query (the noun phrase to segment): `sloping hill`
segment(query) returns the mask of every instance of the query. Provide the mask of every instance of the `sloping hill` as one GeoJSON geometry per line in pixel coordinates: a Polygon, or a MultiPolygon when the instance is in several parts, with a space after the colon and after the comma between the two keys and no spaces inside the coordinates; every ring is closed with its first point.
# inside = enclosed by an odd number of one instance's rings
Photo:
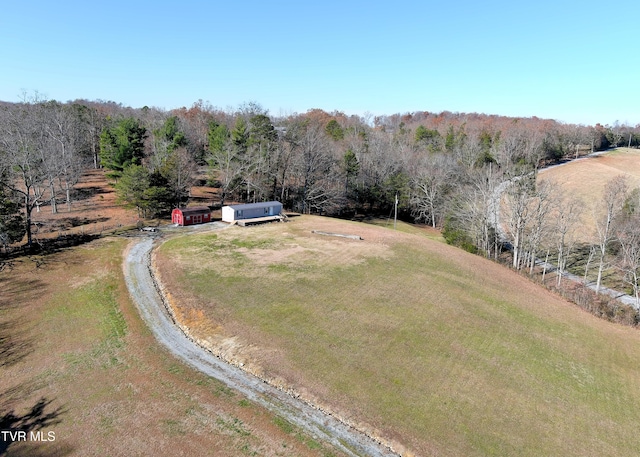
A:
{"type": "Polygon", "coordinates": [[[577,231],[577,238],[583,242],[593,242],[596,231],[595,226],[595,216],[602,205],[602,194],[607,182],[620,175],[627,176],[629,189],[640,187],[640,151],[636,149],[624,148],[618,148],[605,154],[572,161],[562,165],[539,170],[539,180],[549,180],[560,185],[563,192],[580,199],[583,205],[582,219],[582,228],[577,231]]]}
{"type": "Polygon", "coordinates": [[[307,216],[286,223],[175,238],[164,243],[157,254],[158,267],[179,316],[199,336],[254,372],[344,416],[362,428],[397,442],[419,455],[636,455],[640,440],[636,429],[640,419],[640,337],[637,331],[597,319],[496,264],[426,238],[362,224],[307,216]],[[313,230],[362,236],[363,240],[316,235],[313,230]]]}

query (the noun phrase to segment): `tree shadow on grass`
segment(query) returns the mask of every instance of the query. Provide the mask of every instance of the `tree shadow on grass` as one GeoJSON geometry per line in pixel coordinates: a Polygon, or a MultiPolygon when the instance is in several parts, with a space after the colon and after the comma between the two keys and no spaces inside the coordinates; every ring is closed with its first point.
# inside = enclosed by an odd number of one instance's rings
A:
{"type": "Polygon", "coordinates": [[[73,191],[73,200],[84,200],[89,199],[97,195],[112,193],[113,191],[112,189],[101,186],[88,186],[80,188],[75,188],[73,191]]]}
{"type": "Polygon", "coordinates": [[[16,297],[20,297],[21,302],[36,300],[45,286],[44,282],[36,278],[28,278],[26,279],[13,277],[9,271],[0,275],[0,290],[3,292],[0,296],[0,310],[8,310],[16,307],[16,297]]]}
{"type": "MultiPolygon", "coordinates": [[[[14,433],[13,439],[9,434],[3,434],[0,438],[0,456],[9,455],[8,453],[11,447],[11,455],[68,455],[72,450],[66,446],[48,446],[49,443],[38,445],[30,440],[32,432],[45,431],[39,436],[49,438],[48,432],[52,430],[44,430],[62,422],[60,417],[67,412],[61,407],[52,410],[51,405],[53,401],[42,396],[24,415],[17,415],[14,410],[4,413],[0,418],[0,430],[14,432],[14,433]],[[26,440],[15,440],[17,437],[16,432],[25,432],[26,436],[26,440]],[[25,446],[23,451],[21,444],[26,444],[31,446],[25,446]],[[19,447],[14,451],[13,447],[19,447]],[[41,448],[41,453],[37,448],[41,448]]],[[[53,435],[55,441],[55,430],[53,435]]]]}
{"type": "MultiPolygon", "coordinates": [[[[65,234],[56,238],[38,240],[34,239],[32,246],[25,245],[13,248],[8,252],[0,252],[0,271],[3,269],[11,269],[14,261],[21,258],[31,258],[35,261],[36,257],[40,259],[46,256],[77,246],[89,243],[102,237],[102,233],[101,232],[65,234]]],[[[39,268],[41,264],[35,265],[39,268]]]]}
{"type": "Polygon", "coordinates": [[[34,340],[28,327],[28,319],[20,319],[19,314],[24,314],[19,309],[15,312],[20,303],[28,302],[32,300],[37,300],[39,293],[45,285],[39,279],[30,279],[14,278],[9,274],[0,276],[0,290],[4,291],[0,298],[0,308],[2,312],[0,320],[0,368],[7,368],[21,361],[33,351],[34,340]]]}
{"type": "Polygon", "coordinates": [[[15,320],[0,322],[0,368],[5,368],[16,364],[33,352],[33,338],[29,336],[29,332],[24,328],[24,324],[15,320]]]}
{"type": "Polygon", "coordinates": [[[52,231],[59,230],[68,230],[72,228],[81,226],[83,225],[88,226],[87,230],[91,229],[93,224],[104,223],[110,221],[110,218],[106,217],[98,217],[90,219],[85,217],[64,217],[66,218],[61,218],[50,224],[52,231]]]}
{"type": "Polygon", "coordinates": [[[7,453],[0,453],[0,457],[62,457],[70,455],[74,453],[74,448],[68,445],[57,442],[38,444],[31,442],[19,443],[15,446],[7,453]]]}
{"type": "Polygon", "coordinates": [[[47,385],[46,379],[38,377],[35,377],[29,380],[25,381],[8,388],[4,391],[0,393],[0,412],[9,410],[16,402],[19,402],[26,398],[32,398],[33,394],[47,385]]]}

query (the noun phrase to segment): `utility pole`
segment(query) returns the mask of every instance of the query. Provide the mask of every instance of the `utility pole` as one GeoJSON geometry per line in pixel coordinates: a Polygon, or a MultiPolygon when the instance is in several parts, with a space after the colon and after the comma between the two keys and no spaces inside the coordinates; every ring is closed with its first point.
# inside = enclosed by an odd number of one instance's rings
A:
{"type": "Polygon", "coordinates": [[[397,211],[398,199],[398,195],[397,192],[395,197],[394,214],[394,230],[396,230],[397,222],[397,211]]]}

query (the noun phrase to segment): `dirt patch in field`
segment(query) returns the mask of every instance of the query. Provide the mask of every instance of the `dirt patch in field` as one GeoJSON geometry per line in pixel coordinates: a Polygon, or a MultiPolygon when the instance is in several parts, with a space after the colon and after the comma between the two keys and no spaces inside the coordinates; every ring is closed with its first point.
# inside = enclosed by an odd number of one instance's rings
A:
{"type": "Polygon", "coordinates": [[[358,264],[372,258],[390,259],[393,255],[389,246],[394,236],[403,236],[390,230],[386,237],[375,233],[386,230],[361,224],[358,226],[348,222],[328,219],[333,222],[328,224],[324,218],[297,218],[283,226],[277,223],[256,227],[232,227],[209,238],[204,234],[201,242],[191,244],[180,252],[174,253],[172,260],[179,269],[187,269],[192,272],[210,271],[222,276],[237,275],[239,262],[242,262],[242,275],[246,278],[264,278],[266,274],[277,275],[280,270],[294,271],[302,277],[312,278],[318,267],[329,265],[338,265],[346,267],[358,264]],[[346,234],[353,234],[355,229],[364,240],[320,235],[312,232],[318,230],[323,231],[328,228],[332,228],[346,234]],[[195,264],[189,260],[194,255],[199,259],[195,264]]]}
{"type": "MultiPolygon", "coordinates": [[[[243,251],[252,263],[262,266],[280,264],[296,265],[313,263],[318,264],[336,264],[347,266],[358,264],[368,258],[375,257],[390,258],[391,254],[387,243],[378,235],[372,237],[373,230],[369,228],[357,229],[358,235],[364,239],[363,233],[368,235],[368,239],[360,240],[319,234],[313,232],[323,230],[312,228],[316,226],[320,227],[355,231],[353,227],[331,224],[327,224],[323,219],[316,221],[300,224],[297,228],[297,243],[286,246],[286,239],[290,236],[287,232],[282,234],[285,246],[274,249],[252,249],[243,251]]],[[[347,236],[353,233],[343,233],[347,236]]]]}

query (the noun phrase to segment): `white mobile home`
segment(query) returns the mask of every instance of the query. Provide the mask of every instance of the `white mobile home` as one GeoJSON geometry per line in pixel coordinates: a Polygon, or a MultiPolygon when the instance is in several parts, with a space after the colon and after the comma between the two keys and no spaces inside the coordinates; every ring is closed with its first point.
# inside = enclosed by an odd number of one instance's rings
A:
{"type": "Polygon", "coordinates": [[[232,223],[238,221],[250,219],[257,219],[259,218],[265,221],[279,219],[282,211],[282,203],[275,201],[269,201],[271,202],[266,202],[247,204],[230,205],[222,207],[222,221],[232,223]]]}

